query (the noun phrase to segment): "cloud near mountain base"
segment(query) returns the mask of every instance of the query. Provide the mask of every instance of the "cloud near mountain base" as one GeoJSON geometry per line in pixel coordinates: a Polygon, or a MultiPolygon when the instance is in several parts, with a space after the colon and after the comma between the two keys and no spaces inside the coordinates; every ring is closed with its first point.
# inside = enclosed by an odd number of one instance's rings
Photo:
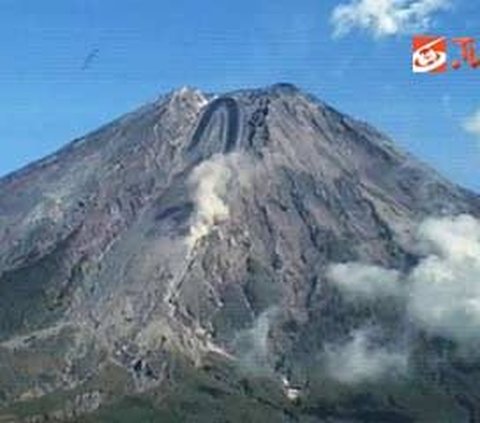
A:
{"type": "Polygon", "coordinates": [[[371,334],[369,330],[358,330],[353,333],[348,341],[342,344],[327,345],[324,356],[327,373],[331,378],[341,383],[352,385],[368,382],[375,382],[385,377],[392,377],[392,375],[401,375],[407,372],[408,364],[408,354],[398,350],[393,349],[381,348],[373,345],[371,338],[371,334]]]}
{"type": "Polygon", "coordinates": [[[424,221],[418,228],[416,250],[423,251],[424,255],[417,265],[406,274],[400,274],[396,271],[358,263],[333,264],[326,274],[333,284],[347,297],[356,301],[368,299],[384,299],[388,296],[404,303],[409,317],[415,326],[432,334],[452,340],[460,346],[480,345],[480,221],[469,214],[454,217],[432,218],[424,221]]]}

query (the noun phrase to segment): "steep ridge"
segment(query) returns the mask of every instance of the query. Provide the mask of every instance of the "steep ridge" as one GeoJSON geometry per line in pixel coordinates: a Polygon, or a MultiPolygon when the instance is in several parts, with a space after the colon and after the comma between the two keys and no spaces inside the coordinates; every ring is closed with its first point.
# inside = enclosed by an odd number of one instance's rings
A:
{"type": "MultiPolygon", "coordinates": [[[[53,155],[0,180],[0,406],[17,418],[67,420],[91,413],[128,394],[154,395],[154,400],[143,408],[159,410],[172,400],[154,392],[169,392],[203,377],[222,385],[205,393],[223,407],[229,402],[223,396],[246,402],[256,410],[250,421],[263,421],[266,414],[274,421],[420,421],[435,411],[431,404],[417,410],[416,398],[403,401],[411,383],[427,385],[423,394],[428,404],[442,398],[455,419],[476,412],[475,392],[465,389],[472,379],[451,359],[439,370],[418,364],[427,357],[437,360],[437,340],[410,326],[395,301],[382,301],[364,306],[347,302],[327,277],[333,263],[360,262],[408,273],[423,258],[414,242],[416,227],[426,218],[466,214],[480,219],[480,197],[451,183],[426,166],[396,148],[391,140],[370,126],[344,115],[288,83],[262,89],[238,91],[215,97],[187,88],[174,92],[70,144],[53,155]],[[384,328],[376,342],[398,348],[405,338],[417,349],[413,373],[396,385],[393,376],[387,396],[374,382],[366,389],[329,379],[322,361],[326,347],[342,342],[364,326],[384,328]],[[297,389],[303,392],[305,402],[288,401],[297,389]],[[430,379],[448,378],[447,387],[430,379]]],[[[179,394],[173,397],[186,417],[178,417],[179,421],[194,421],[179,394]]],[[[202,415],[206,422],[216,420],[207,406],[202,415]]]]}

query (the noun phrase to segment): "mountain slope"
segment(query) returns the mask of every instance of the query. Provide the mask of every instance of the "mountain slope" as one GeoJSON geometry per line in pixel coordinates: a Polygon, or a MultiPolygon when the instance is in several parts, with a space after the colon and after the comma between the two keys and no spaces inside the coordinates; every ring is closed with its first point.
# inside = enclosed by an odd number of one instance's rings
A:
{"type": "MultiPolygon", "coordinates": [[[[399,151],[389,139],[370,126],[346,116],[286,83],[212,97],[191,89],[178,90],[70,144],[57,153],[0,180],[0,402],[9,420],[22,417],[66,419],[100,410],[90,418],[101,421],[103,406],[131,394],[144,395],[126,407],[154,417],[181,410],[166,421],[216,421],[219,407],[232,415],[232,421],[270,419],[277,421],[379,421],[426,421],[431,406],[418,406],[417,394],[407,394],[413,377],[426,404],[443,401],[456,420],[470,413],[476,392],[466,392],[465,371],[456,369],[451,358],[445,367],[447,387],[431,380],[440,370],[422,366],[396,384],[394,379],[361,386],[329,380],[321,361],[326,347],[346,340],[353,330],[381,325],[394,341],[382,333],[379,342],[394,344],[410,330],[394,301],[364,306],[347,302],[326,276],[332,263],[363,262],[407,273],[422,257],[414,242],[416,228],[425,218],[465,214],[480,218],[480,196],[455,186],[409,155],[399,151]],[[302,391],[303,402],[287,401],[294,389],[290,383],[302,391]],[[254,414],[247,418],[231,403],[242,403],[254,414]]],[[[435,339],[415,329],[409,340],[418,351],[418,364],[439,354],[435,339]]]]}

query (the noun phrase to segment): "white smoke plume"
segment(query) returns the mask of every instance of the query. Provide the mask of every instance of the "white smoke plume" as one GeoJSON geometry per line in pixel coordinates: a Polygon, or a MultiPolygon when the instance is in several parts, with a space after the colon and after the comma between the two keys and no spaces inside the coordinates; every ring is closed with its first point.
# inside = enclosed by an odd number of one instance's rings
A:
{"type": "Polygon", "coordinates": [[[387,376],[398,375],[404,374],[407,370],[408,360],[408,355],[397,351],[392,351],[374,346],[370,338],[371,334],[366,330],[360,330],[353,333],[351,339],[343,345],[328,345],[325,350],[326,368],[329,377],[342,383],[352,385],[361,383],[378,381],[387,376]]]}
{"type": "Polygon", "coordinates": [[[271,307],[260,314],[253,323],[252,327],[239,333],[234,343],[236,351],[236,355],[245,369],[250,371],[259,372],[269,372],[270,369],[268,361],[270,353],[269,336],[273,321],[278,317],[279,309],[276,307],[271,307]]]}
{"type": "Polygon", "coordinates": [[[336,264],[331,266],[327,274],[345,295],[359,300],[389,296],[405,303],[406,309],[411,321],[418,327],[432,334],[447,338],[464,347],[480,346],[480,221],[469,215],[462,215],[454,217],[431,218],[424,221],[418,228],[416,249],[423,252],[424,256],[416,266],[407,274],[401,275],[394,271],[357,263],[336,264]]]}
{"type": "Polygon", "coordinates": [[[227,220],[230,216],[230,210],[228,204],[228,198],[233,189],[244,187],[248,185],[253,174],[254,166],[251,158],[241,153],[234,153],[227,155],[217,154],[197,166],[193,171],[189,179],[189,183],[193,198],[195,208],[187,240],[188,247],[192,249],[198,241],[208,235],[216,225],[227,220]]]}
{"type": "Polygon", "coordinates": [[[224,199],[229,182],[232,176],[232,172],[227,163],[224,156],[220,155],[216,155],[209,160],[202,163],[194,169],[189,181],[193,191],[193,196],[195,207],[195,214],[191,225],[187,243],[191,249],[202,238],[209,234],[214,225],[228,219],[229,215],[229,209],[227,204],[224,199]]]}

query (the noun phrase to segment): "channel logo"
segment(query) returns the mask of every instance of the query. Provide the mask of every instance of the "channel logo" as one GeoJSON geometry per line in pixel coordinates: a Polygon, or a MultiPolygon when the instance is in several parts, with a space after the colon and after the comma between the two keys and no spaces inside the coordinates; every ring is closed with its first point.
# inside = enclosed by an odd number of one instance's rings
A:
{"type": "Polygon", "coordinates": [[[446,37],[418,36],[414,36],[412,44],[413,53],[412,58],[412,68],[414,73],[441,73],[446,72],[448,68],[447,61],[447,41],[446,37]]]}
{"type": "Polygon", "coordinates": [[[412,40],[412,69],[414,73],[424,73],[437,74],[446,72],[448,69],[459,70],[465,64],[472,69],[476,69],[480,67],[480,59],[476,53],[476,42],[474,37],[461,37],[453,38],[449,41],[446,37],[442,36],[415,35],[412,40]],[[457,57],[453,59],[449,62],[449,56],[450,52],[446,53],[449,44],[454,47],[454,50],[458,53],[457,57]]]}

